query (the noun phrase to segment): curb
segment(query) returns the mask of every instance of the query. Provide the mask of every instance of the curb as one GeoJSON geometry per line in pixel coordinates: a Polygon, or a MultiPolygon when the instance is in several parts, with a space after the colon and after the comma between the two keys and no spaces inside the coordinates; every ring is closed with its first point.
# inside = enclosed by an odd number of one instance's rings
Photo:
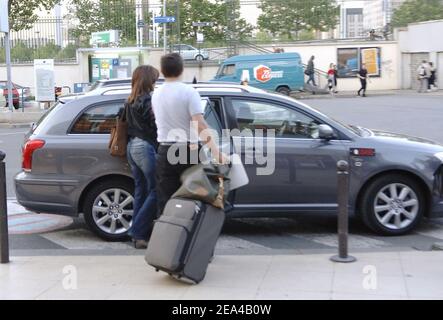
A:
{"type": "Polygon", "coordinates": [[[32,124],[32,123],[0,123],[0,128],[12,129],[19,128],[30,128],[32,124]]]}

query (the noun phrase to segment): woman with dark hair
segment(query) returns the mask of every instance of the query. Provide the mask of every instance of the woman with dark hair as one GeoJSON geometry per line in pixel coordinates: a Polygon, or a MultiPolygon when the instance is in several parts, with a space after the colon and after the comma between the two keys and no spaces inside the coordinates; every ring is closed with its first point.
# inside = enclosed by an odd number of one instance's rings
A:
{"type": "Polygon", "coordinates": [[[157,129],[151,103],[151,93],[153,92],[155,84],[159,76],[159,71],[153,67],[148,65],[144,65],[136,68],[132,76],[132,90],[126,105],[126,117],[128,125],[128,134],[127,157],[133,175],[135,187],[132,225],[128,233],[132,238],[135,248],[140,249],[146,249],[152,227],[153,221],[156,217],[157,207],[157,197],[155,189],[155,172],[156,152],[158,144],[157,139],[157,129]]]}

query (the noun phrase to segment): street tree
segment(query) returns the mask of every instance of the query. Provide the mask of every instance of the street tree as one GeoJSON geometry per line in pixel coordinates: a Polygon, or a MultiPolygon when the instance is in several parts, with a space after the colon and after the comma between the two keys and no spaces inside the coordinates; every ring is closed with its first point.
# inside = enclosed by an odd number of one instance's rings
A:
{"type": "Polygon", "coordinates": [[[62,0],[8,0],[9,18],[10,30],[18,31],[26,29],[30,29],[33,25],[38,19],[38,15],[35,13],[39,10],[43,10],[50,11],[55,5],[62,0]]]}
{"type": "Polygon", "coordinates": [[[68,13],[67,17],[72,21],[73,27],[69,29],[72,36],[80,40],[80,43],[84,45],[88,43],[91,33],[94,32],[110,30],[121,30],[121,37],[124,42],[135,42],[136,33],[135,26],[135,2],[132,0],[109,0],[105,1],[85,0],[71,0],[68,4],[68,13]]]}
{"type": "Polygon", "coordinates": [[[307,29],[311,31],[322,31],[322,32],[330,30],[337,26],[340,12],[339,7],[337,4],[329,0],[309,0],[309,6],[306,8],[305,21],[307,25],[307,29]]]}
{"type": "Polygon", "coordinates": [[[311,31],[326,31],[335,27],[338,21],[339,11],[338,7],[334,2],[327,0],[311,0],[307,1],[293,0],[282,0],[278,1],[272,0],[261,0],[260,7],[263,13],[258,17],[258,24],[261,30],[269,32],[274,36],[285,36],[290,40],[299,37],[300,31],[304,30],[311,31]]]}
{"type": "Polygon", "coordinates": [[[406,0],[403,4],[394,11],[391,23],[392,27],[401,27],[406,26],[410,23],[426,21],[432,20],[443,19],[443,2],[440,0],[406,0]]]}
{"type": "Polygon", "coordinates": [[[306,25],[304,17],[305,13],[305,3],[301,1],[291,0],[284,0],[278,1],[270,0],[262,0],[260,6],[259,6],[263,13],[258,17],[258,25],[261,30],[270,32],[274,37],[284,35],[289,39],[293,39],[294,33],[297,35],[299,31],[305,29],[306,25]]]}
{"type": "MultiPolygon", "coordinates": [[[[238,0],[181,0],[177,2],[176,0],[169,0],[167,3],[167,11],[168,15],[177,15],[177,7],[179,8],[180,32],[181,41],[188,42],[194,42],[199,28],[192,26],[193,22],[212,22],[214,26],[208,27],[201,27],[200,31],[204,36],[206,41],[221,43],[225,41],[227,36],[227,29],[231,30],[232,35],[237,39],[244,39],[250,37],[253,27],[240,17],[240,4],[238,0]]],[[[174,28],[174,24],[171,24],[171,29],[174,28]]]]}

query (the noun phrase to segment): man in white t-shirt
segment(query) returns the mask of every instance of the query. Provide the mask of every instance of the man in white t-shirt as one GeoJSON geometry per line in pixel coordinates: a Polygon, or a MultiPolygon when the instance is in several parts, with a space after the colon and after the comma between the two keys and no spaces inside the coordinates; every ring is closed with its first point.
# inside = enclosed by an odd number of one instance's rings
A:
{"type": "MultiPolygon", "coordinates": [[[[152,105],[156,121],[159,145],[156,169],[157,183],[158,212],[161,216],[166,203],[181,185],[180,177],[184,170],[195,164],[190,159],[192,153],[199,153],[195,147],[198,142],[198,135],[204,130],[209,128],[203,116],[204,111],[200,95],[193,87],[181,82],[181,77],[184,69],[182,57],[176,53],[164,55],[161,59],[161,70],[166,81],[155,90],[152,99],[152,105]],[[183,162],[182,154],[187,155],[183,162]],[[178,164],[176,158],[180,158],[178,164]]],[[[226,158],[219,150],[214,139],[207,139],[207,143],[215,159],[221,162],[226,162],[226,158]]],[[[192,158],[195,160],[199,156],[192,158]]]]}

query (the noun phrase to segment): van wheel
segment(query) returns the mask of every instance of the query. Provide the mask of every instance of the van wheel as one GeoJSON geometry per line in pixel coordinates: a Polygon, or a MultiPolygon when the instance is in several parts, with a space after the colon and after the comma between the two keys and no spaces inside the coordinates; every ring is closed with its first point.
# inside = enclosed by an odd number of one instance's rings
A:
{"type": "Polygon", "coordinates": [[[84,202],[83,212],[85,220],[90,229],[101,238],[108,241],[123,241],[128,239],[127,233],[132,223],[133,207],[133,198],[134,186],[127,179],[113,179],[99,182],[89,190],[84,202]]]}
{"type": "Polygon", "coordinates": [[[413,230],[419,223],[424,214],[426,207],[424,194],[418,183],[410,177],[398,174],[389,174],[378,178],[371,183],[364,192],[360,206],[362,210],[362,214],[363,222],[372,230],[377,233],[382,235],[393,236],[405,234],[413,230]]]}
{"type": "Polygon", "coordinates": [[[288,96],[289,96],[291,91],[290,90],[288,87],[284,86],[285,87],[278,87],[276,91],[281,94],[288,96]]]}

